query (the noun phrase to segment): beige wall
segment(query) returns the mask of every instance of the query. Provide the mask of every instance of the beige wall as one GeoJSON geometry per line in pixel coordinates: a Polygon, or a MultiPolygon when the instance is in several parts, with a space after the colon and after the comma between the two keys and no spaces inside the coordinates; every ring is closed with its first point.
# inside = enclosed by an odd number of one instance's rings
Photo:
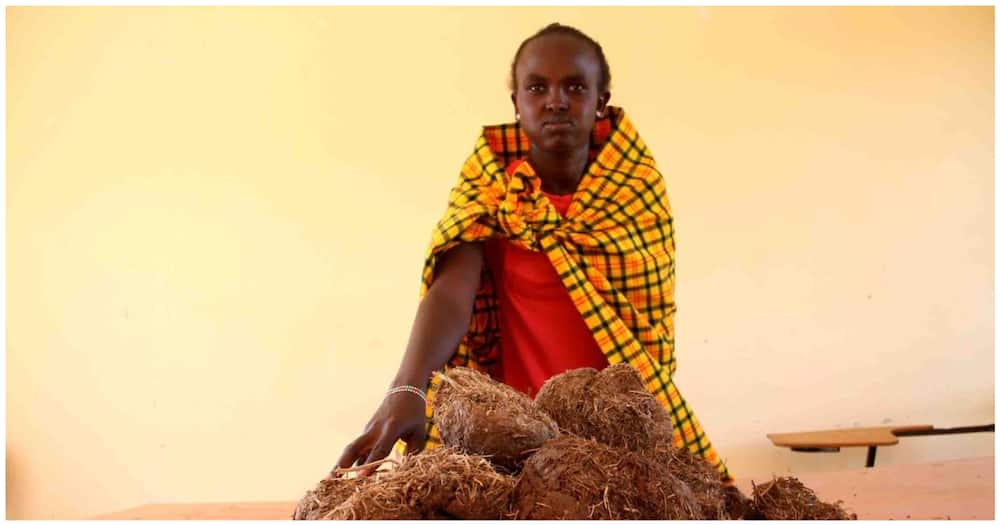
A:
{"type": "MultiPolygon", "coordinates": [[[[12,8],[7,8],[7,518],[81,517],[150,502],[296,499],[322,476],[368,419],[396,368],[414,314],[424,245],[479,126],[512,117],[504,80],[518,41],[551,20],[576,25],[600,38],[612,63],[614,103],[626,107],[663,167],[676,217],[678,253],[678,382],[736,475],[859,467],[863,450],[812,456],[771,447],[766,432],[891,423],[978,424],[994,421],[994,8],[646,8],[640,9],[382,8],[12,8]]],[[[993,435],[912,438],[878,453],[882,464],[993,454],[993,435]]]]}

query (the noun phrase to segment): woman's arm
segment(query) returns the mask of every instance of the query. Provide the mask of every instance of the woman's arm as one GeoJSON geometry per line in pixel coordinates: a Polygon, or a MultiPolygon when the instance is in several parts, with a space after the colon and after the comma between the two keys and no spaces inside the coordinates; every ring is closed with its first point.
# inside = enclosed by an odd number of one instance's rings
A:
{"type": "MultiPolygon", "coordinates": [[[[405,353],[391,387],[408,385],[423,389],[432,372],[441,368],[452,356],[458,344],[468,329],[476,291],[478,287],[484,259],[483,243],[461,243],[444,254],[438,263],[435,279],[419,305],[405,353]]],[[[421,398],[412,393],[402,392],[386,397],[365,428],[363,434],[347,446],[336,465],[344,469],[357,463],[366,464],[385,458],[398,438],[406,441],[408,452],[422,449],[426,441],[425,418],[425,405],[421,398]]]]}

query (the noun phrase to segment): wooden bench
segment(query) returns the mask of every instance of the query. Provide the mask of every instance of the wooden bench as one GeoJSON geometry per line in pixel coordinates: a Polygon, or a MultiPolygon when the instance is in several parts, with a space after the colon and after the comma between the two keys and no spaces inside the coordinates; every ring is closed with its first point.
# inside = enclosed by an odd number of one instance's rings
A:
{"type": "Polygon", "coordinates": [[[839,452],[841,447],[868,447],[866,467],[874,467],[877,446],[895,446],[901,437],[979,432],[994,432],[994,424],[960,427],[938,429],[931,425],[885,426],[788,433],[774,433],[766,435],[775,446],[786,447],[798,452],[839,452]]]}

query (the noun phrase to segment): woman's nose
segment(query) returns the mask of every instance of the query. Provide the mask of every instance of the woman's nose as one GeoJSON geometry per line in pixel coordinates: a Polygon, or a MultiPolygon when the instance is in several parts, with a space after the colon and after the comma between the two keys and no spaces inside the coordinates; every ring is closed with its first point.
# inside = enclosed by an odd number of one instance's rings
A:
{"type": "Polygon", "coordinates": [[[558,110],[562,111],[567,109],[568,105],[568,96],[563,89],[553,89],[549,91],[549,95],[545,105],[547,110],[558,110]]]}

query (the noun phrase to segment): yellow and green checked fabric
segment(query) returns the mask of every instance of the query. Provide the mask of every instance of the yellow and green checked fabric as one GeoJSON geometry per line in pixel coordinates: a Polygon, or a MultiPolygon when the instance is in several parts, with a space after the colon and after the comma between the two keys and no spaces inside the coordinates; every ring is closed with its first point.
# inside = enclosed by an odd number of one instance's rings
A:
{"type": "MultiPolygon", "coordinates": [[[[672,380],[676,365],[674,354],[674,246],[672,220],[664,181],[650,152],[621,108],[609,107],[607,117],[596,124],[591,143],[591,162],[578,187],[564,220],[540,190],[541,182],[528,163],[521,163],[511,177],[506,174],[505,165],[528,154],[529,142],[517,123],[485,127],[449,196],[447,211],[435,228],[425,262],[421,297],[433,282],[436,258],[459,243],[503,237],[524,248],[546,253],[610,365],[626,361],[640,373],[648,389],[671,413],[676,447],[684,446],[716,466],[725,478],[730,474],[672,380]]],[[[500,349],[497,307],[490,270],[484,268],[469,329],[446,368],[465,366],[490,373],[500,349]]],[[[438,380],[434,379],[428,393],[428,447],[440,444],[440,436],[431,419],[434,394],[438,380]]]]}

